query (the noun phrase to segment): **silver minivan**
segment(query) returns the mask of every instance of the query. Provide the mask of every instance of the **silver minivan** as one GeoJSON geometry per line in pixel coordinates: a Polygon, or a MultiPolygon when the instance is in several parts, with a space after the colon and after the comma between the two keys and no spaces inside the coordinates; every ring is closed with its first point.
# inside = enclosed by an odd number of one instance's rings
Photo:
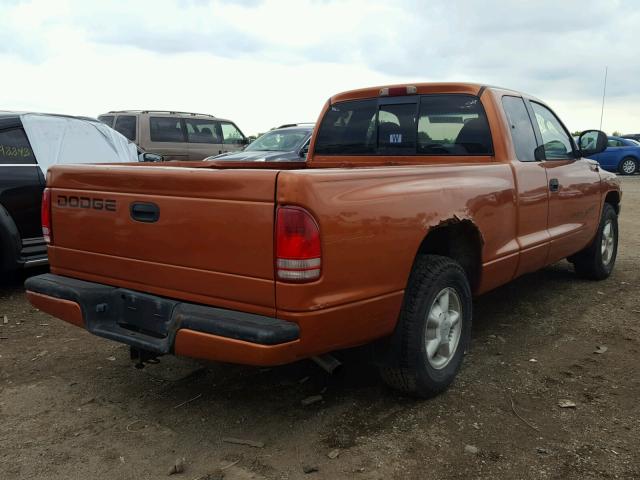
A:
{"type": "Polygon", "coordinates": [[[209,156],[241,150],[249,142],[241,131],[232,121],[216,117],[212,115],[173,111],[137,110],[123,110],[121,111],[111,111],[98,117],[99,120],[111,127],[135,143],[145,152],[160,154],[164,160],[201,160],[209,156]]]}

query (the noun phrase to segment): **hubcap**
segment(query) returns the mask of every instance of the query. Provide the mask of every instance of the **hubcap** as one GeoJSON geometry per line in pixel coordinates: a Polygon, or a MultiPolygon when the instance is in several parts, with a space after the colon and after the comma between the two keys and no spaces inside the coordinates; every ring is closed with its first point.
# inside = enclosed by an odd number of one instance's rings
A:
{"type": "Polygon", "coordinates": [[[440,291],[436,296],[427,314],[427,321],[425,337],[425,343],[428,362],[434,369],[442,369],[451,361],[457,349],[461,334],[461,325],[462,309],[460,300],[458,295],[453,288],[448,287],[440,291]]]}
{"type": "Polygon", "coordinates": [[[622,169],[624,173],[629,174],[634,173],[636,169],[636,165],[634,161],[632,160],[627,160],[623,162],[622,169]]]}
{"type": "Polygon", "coordinates": [[[608,265],[610,263],[613,256],[614,249],[615,237],[614,231],[611,220],[608,220],[605,224],[602,234],[601,247],[601,255],[602,261],[604,265],[608,265]]]}

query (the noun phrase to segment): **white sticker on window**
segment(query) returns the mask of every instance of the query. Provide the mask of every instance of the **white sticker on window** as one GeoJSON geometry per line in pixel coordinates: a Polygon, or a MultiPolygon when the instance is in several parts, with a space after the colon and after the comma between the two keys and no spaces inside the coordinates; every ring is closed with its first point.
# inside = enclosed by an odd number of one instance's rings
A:
{"type": "Polygon", "coordinates": [[[402,134],[390,134],[389,137],[389,143],[394,144],[402,143],[402,134]]]}

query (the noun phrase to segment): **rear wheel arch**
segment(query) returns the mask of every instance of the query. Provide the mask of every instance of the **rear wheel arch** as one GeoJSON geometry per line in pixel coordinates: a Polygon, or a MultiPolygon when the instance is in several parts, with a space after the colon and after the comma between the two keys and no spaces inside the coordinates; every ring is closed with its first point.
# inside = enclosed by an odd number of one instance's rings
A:
{"type": "Polygon", "coordinates": [[[481,262],[483,239],[478,227],[470,220],[453,218],[441,222],[427,232],[418,249],[415,259],[422,255],[432,254],[451,258],[463,267],[473,292],[479,284],[481,273],[481,262]]]}

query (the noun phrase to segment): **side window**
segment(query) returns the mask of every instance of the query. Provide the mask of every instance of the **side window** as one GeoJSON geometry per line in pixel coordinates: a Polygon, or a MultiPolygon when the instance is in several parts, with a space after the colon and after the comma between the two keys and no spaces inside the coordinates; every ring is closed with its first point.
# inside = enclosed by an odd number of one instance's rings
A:
{"type": "Polygon", "coordinates": [[[326,113],[320,126],[315,146],[315,153],[323,155],[343,155],[374,154],[376,149],[377,134],[376,130],[377,100],[369,100],[347,101],[332,105],[326,113]]]}
{"type": "Polygon", "coordinates": [[[183,132],[180,119],[172,117],[150,117],[149,120],[150,136],[150,140],[156,142],[186,142],[183,132]]]}
{"type": "Polygon", "coordinates": [[[378,154],[395,155],[412,155],[416,153],[416,103],[410,103],[408,104],[393,104],[381,105],[378,114],[378,154]]]}
{"type": "Polygon", "coordinates": [[[98,120],[107,125],[110,127],[113,127],[113,122],[115,117],[112,115],[102,115],[98,117],[98,120]]]}
{"type": "Polygon", "coordinates": [[[445,95],[426,95],[421,98],[417,134],[418,154],[447,155],[491,155],[493,151],[491,134],[484,109],[478,97],[469,95],[455,94],[447,94],[445,95]]]}
{"type": "Polygon", "coordinates": [[[571,159],[575,158],[571,141],[569,136],[556,116],[547,108],[542,105],[535,102],[531,102],[536,119],[542,138],[546,159],[550,160],[559,159],[571,159]]]}
{"type": "Polygon", "coordinates": [[[504,96],[502,99],[502,104],[509,123],[512,138],[518,160],[523,161],[535,161],[535,150],[537,147],[537,143],[532,123],[524,102],[522,98],[510,96],[504,96]]]}
{"type": "Polygon", "coordinates": [[[116,120],[115,124],[114,129],[131,141],[135,141],[136,137],[136,117],[128,115],[119,115],[116,120]]]}
{"type": "Polygon", "coordinates": [[[223,139],[223,143],[228,144],[243,144],[245,143],[243,135],[234,124],[226,122],[222,122],[221,125],[223,139]]]}
{"type": "Polygon", "coordinates": [[[619,140],[611,138],[609,138],[608,141],[608,147],[619,147],[623,146],[623,143],[619,140]]]}
{"type": "Polygon", "coordinates": [[[210,120],[192,119],[185,119],[186,131],[187,129],[188,142],[193,143],[220,144],[222,143],[222,135],[219,122],[210,120]]]}
{"type": "Polygon", "coordinates": [[[35,164],[36,160],[25,133],[21,128],[13,128],[5,130],[0,130],[0,165],[5,164],[35,164]]]}

